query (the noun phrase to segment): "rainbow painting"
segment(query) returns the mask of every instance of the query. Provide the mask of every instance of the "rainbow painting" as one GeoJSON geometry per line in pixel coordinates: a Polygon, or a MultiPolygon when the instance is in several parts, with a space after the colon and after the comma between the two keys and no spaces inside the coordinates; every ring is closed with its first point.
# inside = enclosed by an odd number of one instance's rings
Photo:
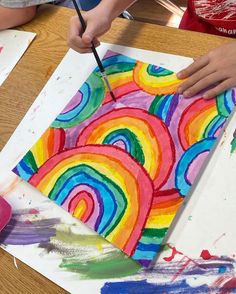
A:
{"type": "Polygon", "coordinates": [[[187,100],[175,92],[180,82],[173,71],[157,66],[144,63],[114,52],[110,51],[104,57],[103,62],[112,88],[117,99],[116,103],[112,100],[100,75],[99,70],[95,69],[62,112],[56,118],[42,136],[26,154],[13,170],[19,176],[75,217],[84,223],[143,266],[148,267],[160,250],[164,238],[177,212],[188,193],[215,143],[226,121],[236,104],[236,90],[229,90],[210,100],[204,100],[201,94],[187,100]]]}

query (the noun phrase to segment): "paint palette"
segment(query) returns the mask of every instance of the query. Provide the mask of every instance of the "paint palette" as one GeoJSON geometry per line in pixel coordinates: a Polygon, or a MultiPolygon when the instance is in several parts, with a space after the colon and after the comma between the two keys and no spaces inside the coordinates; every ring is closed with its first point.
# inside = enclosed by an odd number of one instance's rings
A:
{"type": "Polygon", "coordinates": [[[11,207],[0,195],[0,231],[5,227],[10,220],[12,211],[11,207]]]}
{"type": "Polygon", "coordinates": [[[145,63],[117,53],[108,51],[103,61],[109,80],[117,101],[112,100],[101,77],[98,68],[94,70],[66,107],[56,118],[51,125],[17,165],[14,169],[15,173],[52,200],[142,265],[148,267],[160,250],[162,242],[177,212],[188,193],[215,143],[220,132],[236,103],[236,93],[232,89],[210,100],[204,100],[200,95],[186,100],[175,92],[180,83],[174,72],[161,67],[145,63]]]}

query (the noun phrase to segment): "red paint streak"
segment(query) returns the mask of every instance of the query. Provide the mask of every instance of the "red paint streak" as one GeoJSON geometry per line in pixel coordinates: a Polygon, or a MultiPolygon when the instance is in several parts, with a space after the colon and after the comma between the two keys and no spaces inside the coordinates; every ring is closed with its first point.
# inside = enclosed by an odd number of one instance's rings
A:
{"type": "Polygon", "coordinates": [[[172,282],[173,282],[180,276],[190,263],[192,263],[196,266],[198,267],[202,267],[201,265],[194,260],[188,257],[189,256],[185,256],[179,261],[178,266],[179,264],[179,269],[173,277],[171,281],[172,282]],[[181,264],[182,262],[182,266],[181,264]]]}
{"type": "Polygon", "coordinates": [[[177,254],[183,255],[183,253],[179,251],[174,247],[172,247],[169,245],[168,245],[172,250],[171,256],[167,257],[164,257],[163,259],[168,262],[170,262],[174,259],[177,254]]]}
{"type": "Polygon", "coordinates": [[[212,258],[216,258],[218,256],[215,256],[211,255],[209,251],[207,250],[202,250],[200,257],[201,257],[205,260],[208,260],[212,258]]]}
{"type": "Polygon", "coordinates": [[[3,47],[0,47],[0,54],[3,50],[3,47]]]}
{"type": "Polygon", "coordinates": [[[182,273],[190,263],[191,262],[193,261],[187,257],[185,255],[181,260],[181,262],[185,260],[187,258],[187,261],[181,266],[180,267],[176,274],[174,275],[171,281],[172,282],[174,282],[182,273]]]}
{"type": "Polygon", "coordinates": [[[23,224],[31,224],[33,223],[29,220],[27,220],[23,222],[25,223],[23,224]]]}
{"type": "Polygon", "coordinates": [[[213,288],[217,288],[220,289],[225,282],[227,279],[228,281],[228,279],[227,275],[223,275],[225,276],[221,276],[217,278],[214,282],[211,287],[213,288]]]}
{"type": "Polygon", "coordinates": [[[34,208],[33,209],[29,209],[29,212],[27,213],[32,214],[39,214],[40,212],[40,211],[34,208]]]}
{"type": "Polygon", "coordinates": [[[236,278],[234,275],[233,277],[228,275],[224,275],[216,279],[212,285],[211,284],[212,289],[219,289],[218,294],[226,294],[235,293],[236,285],[236,278]]]}
{"type": "MultiPolygon", "coordinates": [[[[199,263],[185,255],[184,255],[180,261],[178,263],[178,269],[176,273],[174,275],[171,280],[171,282],[174,282],[184,271],[190,263],[195,264],[193,265],[199,267],[204,268],[204,265],[199,264],[199,263]]],[[[170,257],[166,257],[162,259],[166,260],[164,261],[171,262],[177,254],[183,255],[183,253],[179,251],[174,247],[171,247],[168,243],[168,246],[171,250],[172,248],[172,253],[170,257]]]]}
{"type": "Polygon", "coordinates": [[[223,285],[221,289],[221,290],[220,294],[224,294],[233,293],[230,291],[235,290],[236,290],[236,277],[234,277],[232,278],[225,283],[223,285]]]}
{"type": "MultiPolygon", "coordinates": [[[[197,264],[196,262],[186,256],[184,256],[180,261],[178,264],[180,265],[179,270],[176,272],[171,281],[173,282],[179,277],[188,265],[192,262],[196,264],[197,264]],[[183,261],[184,263],[181,266],[181,264],[183,261]]],[[[163,258],[165,261],[170,262],[174,259],[177,254],[183,255],[183,253],[177,250],[176,247],[171,247],[169,244],[168,246],[171,250],[172,248],[172,252],[171,256],[163,258]]]]}

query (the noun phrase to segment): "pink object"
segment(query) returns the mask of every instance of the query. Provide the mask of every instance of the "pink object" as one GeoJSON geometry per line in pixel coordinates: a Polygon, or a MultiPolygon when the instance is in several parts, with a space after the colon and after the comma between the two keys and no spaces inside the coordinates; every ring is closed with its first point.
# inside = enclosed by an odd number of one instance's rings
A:
{"type": "Polygon", "coordinates": [[[10,220],[12,212],[11,206],[0,196],[0,231],[5,227],[10,220]]]}

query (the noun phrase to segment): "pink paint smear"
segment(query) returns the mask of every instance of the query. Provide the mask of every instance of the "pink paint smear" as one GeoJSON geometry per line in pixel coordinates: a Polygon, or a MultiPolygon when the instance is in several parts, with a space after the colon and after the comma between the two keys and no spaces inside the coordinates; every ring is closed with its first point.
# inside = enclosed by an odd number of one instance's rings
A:
{"type": "Polygon", "coordinates": [[[0,196],[0,231],[7,225],[10,220],[12,212],[11,206],[0,196]]]}

